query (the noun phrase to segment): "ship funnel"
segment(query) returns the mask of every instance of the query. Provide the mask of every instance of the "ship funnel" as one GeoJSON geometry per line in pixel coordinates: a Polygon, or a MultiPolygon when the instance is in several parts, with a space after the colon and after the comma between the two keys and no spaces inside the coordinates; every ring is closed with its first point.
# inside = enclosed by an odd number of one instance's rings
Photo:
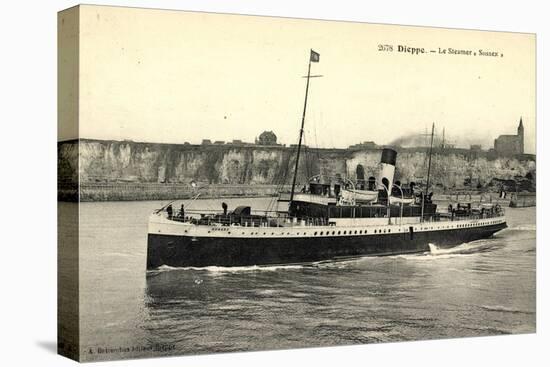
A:
{"type": "Polygon", "coordinates": [[[395,150],[387,148],[382,149],[381,162],[381,166],[379,175],[377,185],[379,189],[386,188],[390,191],[393,184],[397,152],[395,150]]]}

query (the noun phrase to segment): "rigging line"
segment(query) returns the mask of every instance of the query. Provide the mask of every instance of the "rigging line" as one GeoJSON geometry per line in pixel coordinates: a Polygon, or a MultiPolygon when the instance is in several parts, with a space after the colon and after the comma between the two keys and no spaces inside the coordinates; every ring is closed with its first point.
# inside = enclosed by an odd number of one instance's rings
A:
{"type": "MultiPolygon", "coordinates": [[[[281,165],[282,166],[279,166],[275,181],[276,189],[277,193],[281,191],[286,183],[288,175],[288,170],[289,160],[287,159],[283,159],[285,158],[284,151],[283,152],[283,157],[282,155],[283,161],[281,165]],[[286,163],[286,165],[283,164],[286,163]]],[[[271,201],[275,201],[275,198],[271,201]]]]}
{"type": "Polygon", "coordinates": [[[278,183],[274,194],[269,201],[266,211],[274,211],[275,206],[277,205],[277,207],[278,207],[277,203],[279,199],[280,194],[283,190],[284,185],[280,183],[278,183]]]}
{"type": "Polygon", "coordinates": [[[310,162],[311,164],[309,157],[310,159],[310,153],[309,148],[307,144],[306,138],[306,134],[304,132],[304,138],[303,136],[304,144],[304,155],[306,172],[306,176],[309,178],[311,175],[310,176],[311,171],[310,162]]]}
{"type": "MultiPolygon", "coordinates": [[[[299,167],[300,148],[302,143],[302,136],[304,131],[304,127],[306,114],[308,94],[309,86],[311,71],[311,65],[312,61],[314,62],[318,62],[318,60],[312,59],[310,55],[310,59],[308,65],[308,69],[306,86],[304,102],[304,106],[302,115],[300,132],[299,137],[296,157],[295,166],[292,184],[291,191],[290,202],[292,203],[295,191],[295,185],[299,167]]],[[[314,55],[314,51],[311,49],[311,55],[314,55]]]]}
{"type": "MultiPolygon", "coordinates": [[[[281,178],[279,179],[280,181],[277,188],[279,192],[283,191],[284,187],[288,184],[290,165],[291,167],[291,158],[296,155],[295,154],[296,151],[291,149],[291,151],[288,157],[283,156],[283,158],[287,158],[289,159],[284,159],[284,166],[282,166],[282,172],[283,174],[281,178]]],[[[276,199],[275,197],[273,200],[273,205],[275,205],[276,199]]]]}
{"type": "MultiPolygon", "coordinates": [[[[276,184],[275,194],[271,199],[269,202],[268,208],[266,208],[270,211],[272,211],[278,200],[279,195],[283,188],[286,175],[281,178],[282,177],[278,177],[276,184]]],[[[285,172],[286,174],[286,169],[285,172]]]]}
{"type": "MultiPolygon", "coordinates": [[[[284,175],[277,175],[277,178],[275,184],[276,184],[276,188],[275,197],[274,195],[268,204],[267,210],[272,211],[273,208],[278,200],[278,195],[283,189],[286,183],[286,182],[288,175],[288,168],[289,160],[285,160],[286,162],[286,168],[285,166],[283,170],[283,166],[279,167],[278,173],[281,173],[281,169],[283,174],[284,175]]],[[[284,159],[284,154],[283,157],[284,159]]]]}
{"type": "MultiPolygon", "coordinates": [[[[316,124],[315,121],[313,125],[314,133],[315,144],[317,156],[317,162],[319,166],[319,171],[321,171],[320,165],[321,167],[321,161],[319,147],[317,136],[316,124]]],[[[321,121],[322,119],[322,112],[321,114],[321,121]]],[[[318,173],[321,174],[321,172],[318,173]]]]}
{"type": "MultiPolygon", "coordinates": [[[[268,204],[267,208],[266,209],[266,214],[267,212],[267,211],[271,211],[274,205],[275,199],[276,201],[276,197],[274,194],[269,201],[268,204]]],[[[275,194],[276,194],[280,191],[279,188],[279,183],[275,182],[276,186],[275,190],[275,194]]]]}

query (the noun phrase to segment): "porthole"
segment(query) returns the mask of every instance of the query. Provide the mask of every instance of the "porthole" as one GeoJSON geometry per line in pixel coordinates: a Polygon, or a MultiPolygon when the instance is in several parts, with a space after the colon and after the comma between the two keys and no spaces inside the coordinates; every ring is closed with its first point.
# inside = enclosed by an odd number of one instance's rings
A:
{"type": "Polygon", "coordinates": [[[359,234],[362,234],[363,231],[361,230],[360,229],[359,234]]]}
{"type": "Polygon", "coordinates": [[[346,231],[344,231],[343,233],[345,236],[346,232],[346,231]]]}
{"type": "Polygon", "coordinates": [[[317,232],[314,232],[315,237],[317,234],[317,232]]]}
{"type": "Polygon", "coordinates": [[[335,233],[335,231],[332,231],[332,235],[336,234],[335,233]]]}
{"type": "Polygon", "coordinates": [[[323,231],[322,232],[321,230],[320,235],[323,235],[323,231]]]}

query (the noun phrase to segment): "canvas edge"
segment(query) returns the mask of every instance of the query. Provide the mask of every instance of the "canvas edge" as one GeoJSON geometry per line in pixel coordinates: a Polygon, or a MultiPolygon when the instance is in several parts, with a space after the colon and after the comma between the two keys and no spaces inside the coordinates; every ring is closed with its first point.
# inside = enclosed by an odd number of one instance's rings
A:
{"type": "Polygon", "coordinates": [[[80,5],[57,12],[57,84],[58,132],[58,142],[57,146],[58,164],[58,200],[57,211],[58,221],[57,262],[57,350],[58,354],[77,361],[81,361],[80,344],[79,265],[79,197],[78,193],[79,181],[78,175],[79,159],[78,149],[79,125],[79,85],[80,5]],[[76,153],[67,161],[60,160],[61,139],[63,135],[62,131],[70,131],[76,140],[76,153]],[[62,163],[73,167],[75,173],[69,182],[62,182],[60,175],[62,163]],[[59,201],[71,201],[63,204],[59,201]],[[68,200],[63,200],[68,193],[68,200]]]}

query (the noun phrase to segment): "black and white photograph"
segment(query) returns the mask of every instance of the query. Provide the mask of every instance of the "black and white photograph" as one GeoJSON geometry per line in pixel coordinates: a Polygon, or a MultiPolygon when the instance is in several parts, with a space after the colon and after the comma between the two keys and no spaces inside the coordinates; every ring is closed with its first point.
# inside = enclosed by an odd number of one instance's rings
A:
{"type": "Polygon", "coordinates": [[[3,29],[3,175],[2,330],[2,365],[72,365],[78,362],[98,362],[106,366],[154,365],[247,366],[315,365],[502,366],[543,365],[547,330],[546,190],[544,108],[546,22],[542,7],[529,0],[524,3],[403,1],[389,3],[220,0],[99,1],[94,4],[57,0],[46,3],[6,5],[3,29]]]}
{"type": "Polygon", "coordinates": [[[261,17],[134,8],[82,5],[59,12],[58,224],[59,228],[59,353],[81,361],[343,345],[529,333],[536,332],[536,183],[535,36],[530,34],[261,17]]]}

